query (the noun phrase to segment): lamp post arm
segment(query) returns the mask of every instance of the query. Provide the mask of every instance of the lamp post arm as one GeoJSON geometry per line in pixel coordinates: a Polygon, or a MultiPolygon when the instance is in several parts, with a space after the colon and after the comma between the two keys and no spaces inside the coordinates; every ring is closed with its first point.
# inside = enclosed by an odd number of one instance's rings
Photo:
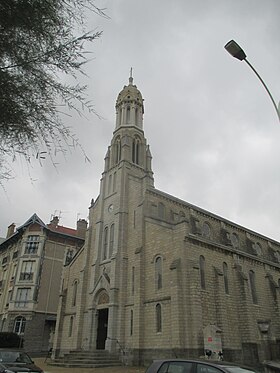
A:
{"type": "Polygon", "coordinates": [[[268,94],[270,98],[277,113],[277,115],[280,123],[280,113],[274,100],[268,88],[263,80],[256,70],[246,58],[244,58],[244,60],[254,72],[257,76],[261,82],[268,94]]]}

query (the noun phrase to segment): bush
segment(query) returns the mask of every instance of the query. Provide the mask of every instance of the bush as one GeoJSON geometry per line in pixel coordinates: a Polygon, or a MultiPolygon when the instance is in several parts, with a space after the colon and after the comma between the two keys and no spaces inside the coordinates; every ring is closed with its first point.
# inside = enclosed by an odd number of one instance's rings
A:
{"type": "Polygon", "coordinates": [[[18,335],[18,334],[11,332],[0,332],[0,348],[23,348],[23,342],[24,342],[23,338],[18,335]]]}

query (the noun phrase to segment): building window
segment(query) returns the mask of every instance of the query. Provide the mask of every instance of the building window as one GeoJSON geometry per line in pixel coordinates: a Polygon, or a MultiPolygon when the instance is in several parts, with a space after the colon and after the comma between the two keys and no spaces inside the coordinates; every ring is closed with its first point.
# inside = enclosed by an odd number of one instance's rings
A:
{"type": "Polygon", "coordinates": [[[39,246],[40,236],[34,235],[29,235],[27,239],[27,241],[25,247],[25,254],[36,254],[39,246]]]}
{"type": "Polygon", "coordinates": [[[8,260],[8,256],[7,256],[3,258],[2,261],[2,265],[3,265],[7,264],[8,260]]]}
{"type": "Polygon", "coordinates": [[[16,259],[18,256],[18,251],[15,251],[13,254],[12,259],[16,259]]]}
{"type": "Polygon", "coordinates": [[[132,337],[133,333],[133,310],[131,310],[130,313],[130,334],[132,337]]]}
{"type": "Polygon", "coordinates": [[[34,270],[34,266],[35,262],[33,261],[23,261],[22,266],[21,272],[20,275],[20,281],[31,281],[33,280],[34,270]]]}
{"type": "Polygon", "coordinates": [[[228,268],[227,263],[224,262],[223,265],[223,269],[224,283],[225,293],[228,294],[229,294],[229,290],[228,275],[228,268]]]}
{"type": "Polygon", "coordinates": [[[108,228],[107,226],[104,230],[103,248],[103,260],[107,258],[108,241],[108,228]]]}
{"type": "Polygon", "coordinates": [[[132,278],[131,283],[131,294],[134,295],[135,283],[135,268],[133,265],[131,275],[132,278]]]}
{"type": "Polygon", "coordinates": [[[137,127],[138,123],[138,108],[135,108],[135,124],[137,127]]]}
{"type": "Polygon", "coordinates": [[[77,296],[78,281],[76,281],[78,280],[74,281],[73,286],[73,295],[72,302],[72,306],[76,306],[77,296]]]}
{"type": "Polygon", "coordinates": [[[206,289],[205,272],[205,258],[202,256],[200,256],[199,261],[200,277],[201,288],[204,289],[206,289]]]}
{"type": "Polygon", "coordinates": [[[250,270],[249,273],[249,279],[251,292],[252,298],[253,303],[256,304],[258,303],[256,288],[255,278],[255,274],[254,271],[250,270]]]}
{"type": "Polygon", "coordinates": [[[15,307],[22,308],[23,308],[27,307],[27,303],[30,299],[30,293],[31,289],[29,288],[19,288],[17,291],[15,305],[15,307]]]}
{"type": "Polygon", "coordinates": [[[139,160],[140,144],[140,140],[138,138],[134,138],[136,139],[133,139],[132,150],[132,162],[138,165],[139,165],[139,160]]]}
{"type": "Polygon", "coordinates": [[[155,276],[156,290],[158,290],[162,289],[162,259],[161,257],[157,257],[155,261],[155,276]]]}
{"type": "Polygon", "coordinates": [[[108,194],[112,193],[111,192],[112,180],[112,175],[109,175],[108,190],[108,194]]]}
{"type": "Polygon", "coordinates": [[[14,330],[13,328],[14,333],[19,334],[24,334],[26,322],[26,319],[24,317],[20,316],[16,318],[14,322],[14,330]]]}
{"type": "Polygon", "coordinates": [[[161,306],[162,305],[158,304],[156,306],[156,331],[157,333],[162,332],[162,313],[161,306]]]}
{"type": "Polygon", "coordinates": [[[120,138],[117,138],[116,141],[116,163],[119,163],[121,159],[121,143],[120,138]]]}
{"type": "Polygon", "coordinates": [[[69,324],[68,337],[71,337],[72,336],[73,328],[74,318],[72,315],[70,318],[69,324]]]}
{"type": "Polygon", "coordinates": [[[130,106],[128,106],[127,109],[127,123],[131,122],[130,121],[130,106]]]}
{"type": "Polygon", "coordinates": [[[109,250],[109,257],[111,257],[113,253],[114,243],[114,224],[112,224],[110,228],[110,235],[109,250]]]}
{"type": "Polygon", "coordinates": [[[118,173],[114,172],[113,177],[113,192],[117,191],[116,190],[116,178],[117,174],[118,173]]]}

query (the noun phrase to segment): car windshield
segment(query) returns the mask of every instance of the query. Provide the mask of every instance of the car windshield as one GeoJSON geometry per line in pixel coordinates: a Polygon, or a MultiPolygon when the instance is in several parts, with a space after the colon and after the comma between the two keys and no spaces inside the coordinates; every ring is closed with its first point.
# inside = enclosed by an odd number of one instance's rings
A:
{"type": "Polygon", "coordinates": [[[249,369],[243,368],[236,366],[225,366],[227,365],[223,366],[225,369],[231,373],[253,373],[257,372],[255,370],[251,370],[249,369]]]}
{"type": "Polygon", "coordinates": [[[30,358],[26,353],[19,351],[0,351],[0,362],[9,363],[26,363],[28,364],[32,363],[31,359],[30,358]]]}

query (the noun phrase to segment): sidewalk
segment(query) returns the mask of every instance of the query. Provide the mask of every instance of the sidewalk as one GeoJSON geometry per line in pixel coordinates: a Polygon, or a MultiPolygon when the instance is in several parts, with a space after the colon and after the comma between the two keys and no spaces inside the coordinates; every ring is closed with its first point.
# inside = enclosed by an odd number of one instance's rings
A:
{"type": "Polygon", "coordinates": [[[121,366],[117,367],[97,368],[73,368],[61,367],[51,366],[46,363],[48,362],[45,362],[45,358],[35,358],[33,359],[35,363],[35,364],[39,366],[40,368],[44,370],[44,373],[144,373],[146,369],[147,368],[141,367],[133,367],[121,366]]]}

